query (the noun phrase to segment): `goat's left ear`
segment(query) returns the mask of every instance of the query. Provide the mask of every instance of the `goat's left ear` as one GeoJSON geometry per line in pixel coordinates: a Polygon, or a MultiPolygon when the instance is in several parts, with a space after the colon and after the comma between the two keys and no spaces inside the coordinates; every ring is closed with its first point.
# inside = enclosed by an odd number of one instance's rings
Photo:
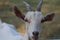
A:
{"type": "Polygon", "coordinates": [[[52,13],[47,15],[43,18],[45,19],[42,19],[41,23],[45,22],[46,21],[52,21],[55,15],[55,13],[52,13]]]}

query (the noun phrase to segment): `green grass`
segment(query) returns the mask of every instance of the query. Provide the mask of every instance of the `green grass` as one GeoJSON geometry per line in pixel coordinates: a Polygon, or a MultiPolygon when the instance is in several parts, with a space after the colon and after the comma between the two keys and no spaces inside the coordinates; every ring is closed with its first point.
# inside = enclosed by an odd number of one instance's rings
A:
{"type": "MultiPolygon", "coordinates": [[[[45,15],[49,13],[54,12],[56,13],[54,20],[52,22],[42,23],[42,26],[43,30],[41,36],[42,39],[43,37],[46,38],[60,38],[60,0],[44,0],[41,12],[42,12],[43,15],[45,15]]],[[[14,5],[16,5],[20,8],[18,9],[22,9],[20,10],[24,12],[22,13],[26,13],[27,11],[22,1],[24,0],[10,0],[5,1],[4,5],[2,0],[0,0],[0,17],[4,23],[5,22],[15,25],[18,29],[20,25],[24,23],[22,20],[16,17],[12,9],[13,4],[14,5]],[[7,3],[7,4],[6,5],[6,3],[7,3]]],[[[32,9],[35,10],[37,5],[38,4],[40,0],[25,0],[26,1],[30,4],[32,9]]]]}

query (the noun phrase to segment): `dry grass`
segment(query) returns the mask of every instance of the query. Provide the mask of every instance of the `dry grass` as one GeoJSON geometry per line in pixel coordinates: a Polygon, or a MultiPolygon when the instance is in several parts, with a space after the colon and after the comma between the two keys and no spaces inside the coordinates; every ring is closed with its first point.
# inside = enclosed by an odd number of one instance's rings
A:
{"type": "Polygon", "coordinates": [[[19,32],[23,35],[25,35],[25,25],[23,24],[19,26],[21,27],[16,30],[19,32]]]}

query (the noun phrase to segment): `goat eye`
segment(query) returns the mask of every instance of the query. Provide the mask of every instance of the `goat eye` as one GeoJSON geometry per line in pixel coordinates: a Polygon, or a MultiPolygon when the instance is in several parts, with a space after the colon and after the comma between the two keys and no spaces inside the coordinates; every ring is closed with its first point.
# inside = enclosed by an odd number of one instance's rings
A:
{"type": "Polygon", "coordinates": [[[45,21],[42,19],[41,22],[42,23],[45,21]]]}
{"type": "Polygon", "coordinates": [[[23,19],[27,22],[30,23],[30,21],[26,19],[23,19]]]}

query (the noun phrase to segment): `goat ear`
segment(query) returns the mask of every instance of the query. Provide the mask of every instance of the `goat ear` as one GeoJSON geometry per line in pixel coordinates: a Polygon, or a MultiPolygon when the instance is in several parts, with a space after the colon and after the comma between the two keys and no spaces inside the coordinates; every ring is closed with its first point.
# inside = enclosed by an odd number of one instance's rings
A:
{"type": "Polygon", "coordinates": [[[41,23],[42,21],[42,23],[46,21],[52,21],[55,15],[55,13],[52,13],[47,15],[43,18],[45,19],[42,19],[41,23]]]}
{"type": "Polygon", "coordinates": [[[19,10],[15,5],[14,7],[14,11],[16,16],[24,20],[25,14],[24,16],[20,10],[19,12],[19,10]]]}
{"type": "Polygon", "coordinates": [[[25,18],[24,20],[25,16],[21,11],[22,10],[18,11],[20,10],[16,7],[18,6],[14,6],[14,11],[16,16],[27,22],[29,21],[26,19],[25,18]]]}

